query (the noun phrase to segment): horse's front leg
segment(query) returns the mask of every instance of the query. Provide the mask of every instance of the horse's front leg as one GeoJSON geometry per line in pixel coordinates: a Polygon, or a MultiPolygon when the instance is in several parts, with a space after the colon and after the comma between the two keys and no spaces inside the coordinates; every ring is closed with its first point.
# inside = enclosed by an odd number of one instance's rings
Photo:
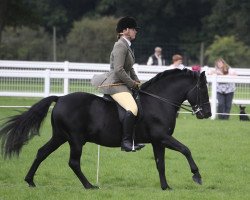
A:
{"type": "Polygon", "coordinates": [[[172,136],[168,135],[166,135],[164,140],[161,142],[168,148],[177,151],[183,154],[186,158],[187,159],[190,166],[191,172],[194,174],[193,177],[192,177],[195,182],[199,184],[202,184],[201,174],[200,176],[199,170],[194,160],[193,159],[191,152],[188,147],[187,147],[183,144],[177,140],[172,136]]]}
{"type": "Polygon", "coordinates": [[[161,187],[163,190],[170,189],[171,189],[168,184],[166,180],[165,171],[165,147],[162,145],[158,143],[156,144],[152,144],[153,148],[154,154],[157,170],[158,170],[160,179],[161,187]]]}

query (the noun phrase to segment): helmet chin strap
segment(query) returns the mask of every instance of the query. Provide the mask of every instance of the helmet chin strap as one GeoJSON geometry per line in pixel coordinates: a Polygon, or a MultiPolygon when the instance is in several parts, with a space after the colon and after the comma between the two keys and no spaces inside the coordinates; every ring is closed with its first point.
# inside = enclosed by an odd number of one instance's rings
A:
{"type": "MultiPolygon", "coordinates": [[[[125,37],[130,41],[132,41],[132,37],[131,39],[130,35],[126,34],[126,31],[125,33],[123,32],[121,33],[120,34],[125,37]]],[[[126,30],[128,33],[128,28],[126,30]]]]}

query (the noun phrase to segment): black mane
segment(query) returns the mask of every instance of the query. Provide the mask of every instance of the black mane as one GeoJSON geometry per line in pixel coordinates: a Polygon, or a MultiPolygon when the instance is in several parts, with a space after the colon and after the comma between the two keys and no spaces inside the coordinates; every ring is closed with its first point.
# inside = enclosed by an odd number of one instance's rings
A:
{"type": "Polygon", "coordinates": [[[146,82],[142,84],[140,88],[143,89],[147,88],[147,87],[156,82],[168,76],[180,74],[183,74],[184,73],[188,75],[192,75],[193,77],[197,77],[198,75],[199,74],[195,73],[192,71],[186,68],[182,70],[178,69],[166,70],[162,72],[157,74],[157,75],[146,82]]]}

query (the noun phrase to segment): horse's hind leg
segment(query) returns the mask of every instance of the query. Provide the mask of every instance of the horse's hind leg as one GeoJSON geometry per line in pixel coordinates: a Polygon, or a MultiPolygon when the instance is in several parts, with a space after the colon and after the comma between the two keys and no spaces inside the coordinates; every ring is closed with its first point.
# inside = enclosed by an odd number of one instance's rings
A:
{"type": "Polygon", "coordinates": [[[56,138],[53,136],[47,143],[38,150],[35,160],[34,160],[32,165],[27,174],[25,178],[25,180],[29,185],[30,187],[34,187],[36,186],[33,180],[34,178],[35,173],[37,170],[42,161],[44,160],[54,151],[66,141],[65,139],[60,138],[56,138]]]}
{"type": "Polygon", "coordinates": [[[167,135],[165,139],[164,139],[162,143],[168,148],[179,152],[183,154],[186,158],[187,159],[190,166],[191,171],[194,175],[193,174],[193,179],[196,183],[201,184],[202,184],[202,181],[201,176],[199,172],[199,170],[192,156],[191,152],[188,147],[187,147],[183,144],[174,138],[174,137],[167,135]]]}
{"type": "Polygon", "coordinates": [[[165,147],[163,145],[156,143],[158,144],[153,144],[153,148],[154,154],[157,170],[158,170],[160,179],[161,187],[163,190],[170,189],[171,189],[168,184],[166,180],[165,171],[165,147]]]}
{"type": "Polygon", "coordinates": [[[69,165],[71,169],[72,169],[83,185],[86,189],[98,189],[98,187],[97,186],[93,186],[87,179],[84,175],[81,169],[80,163],[80,159],[82,154],[82,148],[83,144],[81,143],[79,139],[75,139],[76,142],[70,142],[70,154],[69,165]]]}

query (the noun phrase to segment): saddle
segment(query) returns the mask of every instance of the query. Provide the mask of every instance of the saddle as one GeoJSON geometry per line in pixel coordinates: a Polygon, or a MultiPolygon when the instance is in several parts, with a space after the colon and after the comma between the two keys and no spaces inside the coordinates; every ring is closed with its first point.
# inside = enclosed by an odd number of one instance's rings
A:
{"type": "MultiPolygon", "coordinates": [[[[124,118],[125,113],[126,113],[124,108],[119,105],[110,95],[106,94],[104,94],[102,98],[106,101],[113,102],[117,105],[118,112],[120,121],[122,122],[124,118]]],[[[139,92],[135,92],[134,91],[133,96],[137,105],[138,109],[137,121],[141,120],[143,116],[143,110],[141,104],[139,92]]]]}

